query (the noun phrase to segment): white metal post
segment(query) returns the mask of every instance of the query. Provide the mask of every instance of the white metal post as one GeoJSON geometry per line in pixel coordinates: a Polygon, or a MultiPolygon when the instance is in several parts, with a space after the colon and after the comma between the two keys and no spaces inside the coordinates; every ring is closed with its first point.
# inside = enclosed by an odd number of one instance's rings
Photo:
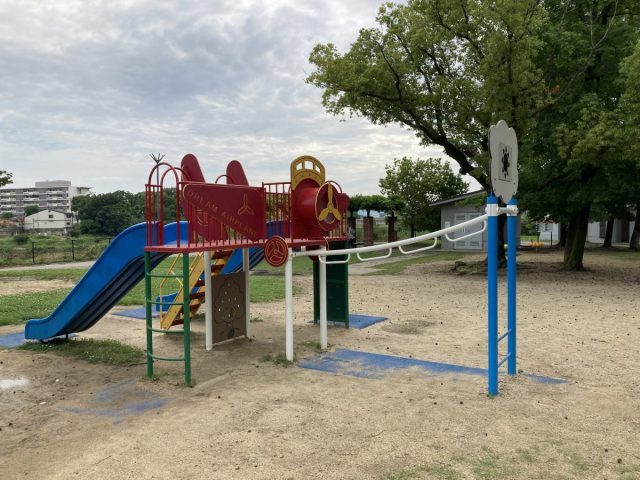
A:
{"type": "MultiPolygon", "coordinates": [[[[326,276],[326,262],[319,262],[319,291],[320,313],[320,344],[322,350],[327,349],[327,299],[326,276]]],[[[325,251],[326,247],[321,249],[325,251]]]]}
{"type": "Polygon", "coordinates": [[[294,357],[293,348],[293,285],[292,272],[293,274],[292,262],[293,258],[290,250],[289,253],[285,268],[285,325],[286,355],[287,361],[293,361],[294,357]]]}
{"type": "Polygon", "coordinates": [[[250,320],[250,258],[249,260],[250,255],[249,248],[243,248],[243,271],[245,275],[245,304],[246,326],[246,338],[250,338],[251,333],[250,320]]]}
{"type": "Polygon", "coordinates": [[[205,288],[205,342],[206,350],[208,351],[212,350],[213,344],[213,316],[212,293],[211,262],[211,251],[204,251],[204,266],[205,288]]]}

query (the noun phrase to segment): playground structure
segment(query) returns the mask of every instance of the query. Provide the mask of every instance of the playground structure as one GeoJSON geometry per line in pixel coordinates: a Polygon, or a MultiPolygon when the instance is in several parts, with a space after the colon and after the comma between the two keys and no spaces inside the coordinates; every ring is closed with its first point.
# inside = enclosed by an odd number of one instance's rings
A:
{"type": "MultiPolygon", "coordinates": [[[[146,335],[147,343],[147,375],[153,377],[154,361],[184,361],[185,383],[191,385],[191,362],[190,317],[205,303],[206,349],[211,350],[213,343],[250,335],[249,270],[264,258],[273,266],[285,265],[285,347],[287,360],[293,361],[293,257],[306,256],[314,259],[314,278],[321,349],[327,349],[327,267],[334,269],[339,281],[333,283],[333,292],[346,299],[347,264],[353,254],[361,261],[388,258],[395,247],[403,254],[419,253],[435,247],[440,236],[456,242],[488,230],[488,391],[491,396],[498,394],[498,368],[506,362],[508,374],[516,374],[516,282],[517,202],[513,196],[517,189],[517,141],[513,131],[501,120],[489,133],[493,195],[488,196],[485,215],[429,234],[386,244],[355,248],[338,248],[347,245],[346,217],[349,199],[337,183],[326,180],[324,167],[315,157],[303,156],[296,159],[290,165],[290,181],[264,183],[259,187],[250,187],[240,162],[230,161],[225,173],[211,183],[206,182],[195,155],[185,155],[179,168],[166,163],[157,163],[150,173],[146,187],[146,222],[128,228],[114,240],[80,281],[48,318],[28,320],[24,338],[42,340],[85,330],[91,327],[143,278],[145,282],[146,335]],[[497,283],[498,215],[507,214],[508,246],[507,331],[498,336],[498,287],[497,283]],[[153,333],[183,334],[184,354],[178,357],[165,357],[153,353],[153,333]],[[152,298],[151,280],[155,277],[178,280],[180,287],[177,292],[152,298]],[[174,218],[167,222],[164,201],[164,183],[175,189],[174,218]],[[171,254],[177,256],[166,274],[155,274],[152,270],[171,254]],[[501,361],[498,357],[498,343],[506,338],[508,351],[501,361]],[[403,248],[427,240],[434,240],[431,245],[410,250],[403,248]],[[155,329],[152,323],[154,305],[160,316],[160,327],[155,329]],[[361,255],[386,250],[384,255],[371,257],[361,255]],[[469,228],[483,224],[482,230],[467,232],[469,228]],[[509,205],[500,208],[498,197],[509,205]],[[182,324],[179,330],[171,328],[182,324]]],[[[348,301],[336,303],[348,315],[348,301]]]]}
{"type": "MultiPolygon", "coordinates": [[[[249,186],[241,164],[236,161],[230,162],[225,172],[212,183],[206,183],[196,157],[190,154],[183,157],[180,168],[160,162],[150,172],[146,190],[146,245],[144,249],[147,332],[147,374],[152,377],[155,360],[183,361],[185,365],[185,383],[191,384],[190,331],[190,318],[207,298],[205,313],[206,348],[211,350],[213,343],[250,335],[249,272],[252,258],[261,260],[263,256],[273,267],[287,263],[293,249],[323,252],[333,244],[346,241],[346,215],[349,199],[336,182],[326,180],[324,166],[314,157],[302,156],[290,163],[290,181],[264,183],[259,187],[249,186]],[[184,334],[184,355],[177,357],[158,356],[153,350],[153,336],[155,332],[184,334]],[[174,217],[178,230],[175,241],[167,242],[164,235],[165,225],[164,196],[165,183],[176,190],[175,217],[186,216],[186,225],[174,217]],[[151,279],[155,277],[179,280],[180,290],[170,297],[161,295],[154,300],[151,294],[151,279]],[[167,274],[154,274],[151,258],[158,255],[178,255],[167,274]],[[242,251],[242,271],[219,278],[231,256],[242,251]],[[160,329],[152,326],[153,305],[160,313],[160,329]],[[180,255],[182,259],[180,273],[175,270],[180,255]],[[171,329],[182,323],[182,330],[171,329]],[[180,229],[187,231],[185,240],[180,229]]],[[[321,292],[320,311],[321,332],[326,346],[326,268],[320,267],[319,283],[321,292]]],[[[292,336],[292,326],[286,323],[287,339],[292,336]]]]}

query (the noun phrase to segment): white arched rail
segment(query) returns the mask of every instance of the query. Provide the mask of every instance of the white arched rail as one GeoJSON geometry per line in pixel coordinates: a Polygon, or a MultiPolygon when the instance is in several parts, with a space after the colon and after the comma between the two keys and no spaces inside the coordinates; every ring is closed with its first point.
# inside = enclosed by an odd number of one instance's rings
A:
{"type": "Polygon", "coordinates": [[[363,247],[335,250],[326,250],[321,252],[317,250],[292,251],[289,257],[306,256],[317,256],[320,262],[332,264],[348,263],[352,254],[356,254],[357,258],[363,262],[382,259],[390,257],[393,249],[396,248],[403,254],[412,254],[422,252],[434,248],[437,244],[437,239],[444,236],[448,240],[454,242],[459,241],[480,234],[486,230],[487,222],[487,213],[468,221],[440,230],[411,238],[394,242],[363,247]],[[468,228],[479,224],[484,224],[481,229],[470,233],[462,237],[452,239],[447,235],[460,231],[464,231],[468,228]],[[406,251],[402,247],[421,242],[428,240],[434,240],[433,244],[428,246],[406,251]],[[361,254],[374,252],[387,250],[385,255],[370,257],[362,257],[361,254]],[[349,257],[345,260],[327,261],[325,257],[334,256],[342,256],[343,254],[349,257]]]}

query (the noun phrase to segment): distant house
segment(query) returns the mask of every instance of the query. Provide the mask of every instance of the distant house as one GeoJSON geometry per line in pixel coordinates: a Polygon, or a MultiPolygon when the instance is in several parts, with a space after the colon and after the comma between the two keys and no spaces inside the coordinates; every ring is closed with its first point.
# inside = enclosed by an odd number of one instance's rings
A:
{"type": "Polygon", "coordinates": [[[67,234],[74,223],[72,213],[57,210],[47,209],[25,217],[23,225],[25,232],[42,233],[46,233],[67,234]]]}
{"type": "MultiPolygon", "coordinates": [[[[628,243],[636,221],[630,220],[614,219],[611,243],[628,243]]],[[[551,219],[546,221],[537,223],[536,227],[539,234],[539,240],[543,242],[551,242],[556,245],[560,240],[560,224],[554,223],[551,219]]],[[[588,225],[586,243],[593,245],[603,245],[606,233],[607,221],[600,221],[598,222],[590,222],[588,225]]],[[[635,210],[630,210],[630,215],[635,215],[635,210]]]]}
{"type": "MultiPolygon", "coordinates": [[[[430,204],[431,207],[439,207],[441,210],[441,228],[443,229],[477,218],[485,213],[485,202],[486,192],[483,190],[478,190],[455,197],[441,200],[430,204]]],[[[487,233],[485,229],[483,232],[460,241],[453,242],[444,237],[441,238],[441,248],[444,250],[471,250],[486,251],[487,247],[487,233]]],[[[478,224],[463,231],[459,231],[448,236],[453,240],[483,229],[483,224],[478,224]]],[[[518,245],[520,241],[520,235],[518,232],[518,245]]]]}

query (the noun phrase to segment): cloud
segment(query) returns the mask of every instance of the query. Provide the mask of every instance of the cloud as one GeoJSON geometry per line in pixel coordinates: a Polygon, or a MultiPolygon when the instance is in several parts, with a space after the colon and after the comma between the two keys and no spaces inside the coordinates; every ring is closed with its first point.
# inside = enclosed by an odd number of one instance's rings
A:
{"type": "Polygon", "coordinates": [[[312,70],[306,58],[317,42],[332,42],[344,51],[355,38],[360,28],[373,25],[379,2],[365,0],[316,2],[308,0],[219,0],[215,2],[144,0],[136,1],[60,0],[49,2],[33,1],[0,4],[0,17],[7,19],[0,28],[0,77],[5,88],[0,91],[0,168],[13,172],[16,186],[28,186],[42,179],[70,179],[75,184],[93,186],[98,193],[120,189],[141,191],[153,163],[147,154],[160,151],[176,164],[185,153],[197,154],[208,178],[215,178],[232,158],[242,161],[251,182],[287,180],[289,161],[302,154],[313,154],[326,164],[329,177],[338,181],[349,193],[376,193],[385,164],[400,156],[442,156],[441,149],[422,149],[412,132],[398,128],[373,126],[366,120],[355,118],[342,121],[325,113],[321,105],[321,92],[303,81],[312,70]]]}

